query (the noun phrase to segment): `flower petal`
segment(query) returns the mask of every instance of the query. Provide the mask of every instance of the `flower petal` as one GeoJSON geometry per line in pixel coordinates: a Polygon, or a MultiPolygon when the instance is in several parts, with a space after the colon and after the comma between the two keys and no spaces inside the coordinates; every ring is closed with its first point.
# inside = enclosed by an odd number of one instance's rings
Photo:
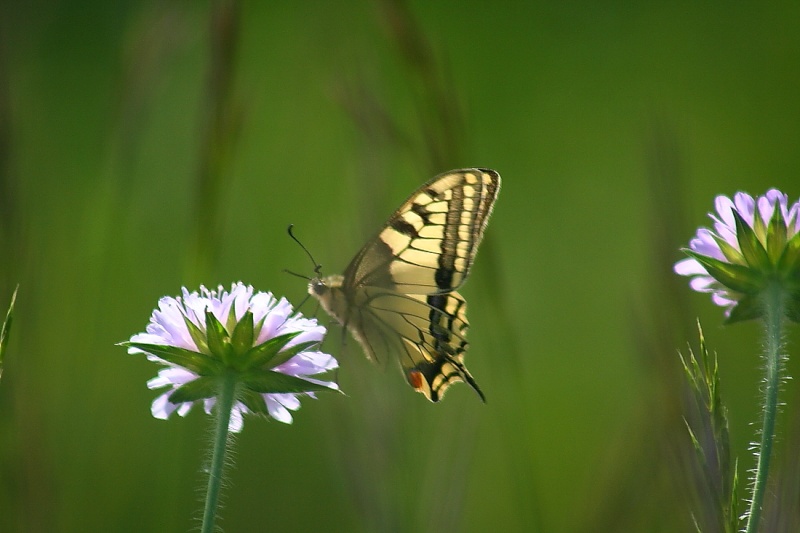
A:
{"type": "Polygon", "coordinates": [[[673,269],[675,273],[686,276],[693,275],[708,274],[707,270],[696,260],[692,258],[687,258],[677,262],[674,266],[673,269]]]}
{"type": "Polygon", "coordinates": [[[291,413],[272,395],[268,394],[265,398],[266,405],[270,416],[276,420],[290,425],[293,421],[291,413]]]}

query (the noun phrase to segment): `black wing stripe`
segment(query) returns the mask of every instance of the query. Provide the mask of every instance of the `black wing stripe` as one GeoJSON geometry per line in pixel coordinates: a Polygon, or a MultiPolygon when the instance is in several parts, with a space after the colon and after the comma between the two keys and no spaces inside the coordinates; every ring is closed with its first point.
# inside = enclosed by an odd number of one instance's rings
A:
{"type": "Polygon", "coordinates": [[[413,239],[419,238],[419,234],[417,230],[414,225],[408,222],[402,218],[396,218],[390,222],[390,227],[399,233],[407,236],[411,238],[413,243],[413,239]]]}

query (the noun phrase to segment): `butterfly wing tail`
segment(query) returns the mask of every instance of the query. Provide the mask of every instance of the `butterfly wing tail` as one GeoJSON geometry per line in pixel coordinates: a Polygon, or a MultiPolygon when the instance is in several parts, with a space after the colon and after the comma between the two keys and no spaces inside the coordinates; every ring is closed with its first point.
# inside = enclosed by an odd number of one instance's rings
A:
{"type": "Polygon", "coordinates": [[[406,378],[410,385],[416,390],[424,395],[432,402],[439,402],[452,384],[463,381],[472,387],[484,403],[486,403],[486,397],[470,373],[462,362],[450,356],[440,354],[431,360],[421,361],[411,368],[406,370],[406,378]]]}

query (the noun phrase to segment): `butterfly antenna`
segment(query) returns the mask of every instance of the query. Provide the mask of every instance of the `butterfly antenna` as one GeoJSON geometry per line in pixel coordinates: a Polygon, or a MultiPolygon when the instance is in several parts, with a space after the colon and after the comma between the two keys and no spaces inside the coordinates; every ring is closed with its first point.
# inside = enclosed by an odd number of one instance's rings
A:
{"type": "MultiPolygon", "coordinates": [[[[322,266],[316,262],[311,253],[293,233],[293,224],[290,224],[287,229],[289,235],[305,252],[308,256],[314,266],[314,271],[319,277],[322,266]]],[[[299,276],[308,279],[310,279],[304,276],[299,276]]],[[[287,271],[292,274],[294,273],[287,271]]]]}
{"type": "Polygon", "coordinates": [[[311,278],[307,276],[291,271],[287,269],[283,269],[283,272],[287,273],[300,278],[304,279],[311,282],[311,278]]]}

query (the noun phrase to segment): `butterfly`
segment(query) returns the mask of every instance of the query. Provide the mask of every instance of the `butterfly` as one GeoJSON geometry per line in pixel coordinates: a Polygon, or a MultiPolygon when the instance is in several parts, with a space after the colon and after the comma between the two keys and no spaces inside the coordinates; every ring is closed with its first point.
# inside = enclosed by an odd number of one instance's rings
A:
{"type": "Polygon", "coordinates": [[[500,175],[492,170],[475,168],[454,170],[438,175],[415,191],[391,216],[378,233],[361,248],[342,275],[320,276],[318,266],[316,276],[309,283],[308,292],[318,300],[327,313],[345,327],[362,347],[368,359],[375,360],[386,354],[398,359],[408,384],[432,402],[438,402],[452,384],[463,381],[470,385],[485,403],[485,396],[464,364],[467,328],[466,301],[457,291],[467,278],[501,185],[500,175]]]}

